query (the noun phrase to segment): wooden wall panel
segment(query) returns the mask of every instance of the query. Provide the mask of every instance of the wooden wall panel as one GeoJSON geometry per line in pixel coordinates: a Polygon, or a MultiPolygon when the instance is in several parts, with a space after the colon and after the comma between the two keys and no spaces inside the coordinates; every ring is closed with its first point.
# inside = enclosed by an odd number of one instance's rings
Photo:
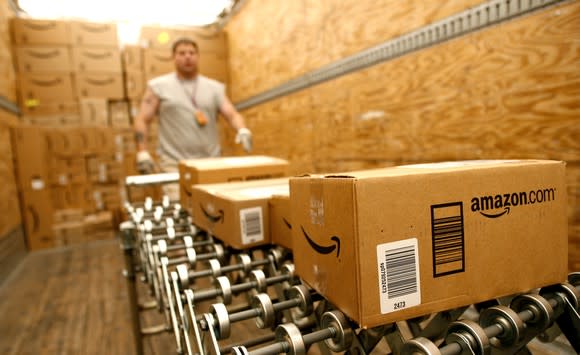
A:
{"type": "Polygon", "coordinates": [[[230,70],[233,101],[240,101],[283,82],[334,61],[380,43],[481,3],[482,0],[425,1],[419,0],[348,0],[342,1],[326,0],[266,1],[248,0],[238,14],[234,16],[227,26],[230,70]]]}
{"type": "Polygon", "coordinates": [[[9,5],[7,0],[0,0],[0,96],[2,96],[9,101],[16,102],[16,76],[12,51],[11,52],[10,35],[10,19],[15,16],[9,5]]]}
{"type": "MultiPolygon", "coordinates": [[[[256,136],[256,153],[274,154],[290,160],[295,173],[314,172],[333,172],[408,163],[450,160],[503,158],[535,158],[564,160],[568,162],[570,241],[570,266],[580,263],[580,132],[580,1],[574,1],[551,7],[531,15],[504,23],[304,90],[243,111],[249,126],[256,136]],[[275,150],[267,141],[281,136],[280,130],[287,130],[289,137],[295,137],[296,132],[307,132],[312,141],[290,139],[285,143],[287,155],[283,155],[283,150],[275,150]],[[312,147],[309,154],[304,147],[312,147]]],[[[267,57],[267,54],[253,53],[257,57],[267,57]]],[[[262,71],[261,77],[269,76],[269,71],[262,71]]]]}

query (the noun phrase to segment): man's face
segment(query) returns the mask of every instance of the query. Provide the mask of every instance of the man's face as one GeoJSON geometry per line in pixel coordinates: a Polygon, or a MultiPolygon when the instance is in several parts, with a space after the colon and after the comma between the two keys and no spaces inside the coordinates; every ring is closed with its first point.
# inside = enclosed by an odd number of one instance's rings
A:
{"type": "Polygon", "coordinates": [[[174,60],[175,66],[177,71],[186,74],[193,74],[197,72],[198,63],[199,55],[197,51],[193,45],[189,44],[181,44],[177,46],[174,55],[174,60]]]}

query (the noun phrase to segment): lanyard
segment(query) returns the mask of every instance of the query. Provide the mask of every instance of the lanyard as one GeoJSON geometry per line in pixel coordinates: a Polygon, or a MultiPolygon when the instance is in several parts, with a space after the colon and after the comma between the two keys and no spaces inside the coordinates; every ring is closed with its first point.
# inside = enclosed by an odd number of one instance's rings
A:
{"type": "Polygon", "coordinates": [[[193,85],[193,89],[191,95],[188,91],[185,85],[184,81],[180,80],[180,82],[186,96],[189,97],[195,109],[199,109],[195,99],[196,94],[198,85],[198,80],[197,78],[193,80],[192,79],[193,85]]]}

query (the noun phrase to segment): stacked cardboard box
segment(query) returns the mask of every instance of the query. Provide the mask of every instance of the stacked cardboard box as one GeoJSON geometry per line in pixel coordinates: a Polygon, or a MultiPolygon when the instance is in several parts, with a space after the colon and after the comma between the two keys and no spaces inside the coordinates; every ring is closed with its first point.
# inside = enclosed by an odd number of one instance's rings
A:
{"type": "Polygon", "coordinates": [[[0,1],[0,79],[0,96],[11,102],[16,102],[16,74],[13,62],[13,55],[11,49],[10,20],[14,15],[14,11],[9,5],[7,1],[0,1]]]}
{"type": "Polygon", "coordinates": [[[85,242],[84,225],[84,211],[81,209],[61,209],[54,212],[54,224],[52,228],[54,243],[55,246],[63,246],[85,242]]]}
{"type": "Polygon", "coordinates": [[[13,147],[16,158],[15,170],[21,195],[23,216],[29,248],[34,250],[86,241],[82,234],[88,230],[79,224],[86,223],[79,218],[71,220],[72,210],[81,212],[84,216],[107,211],[111,215],[116,214],[121,205],[120,184],[123,179],[122,161],[118,158],[123,155],[115,141],[115,130],[105,127],[75,128],[52,128],[22,125],[12,129],[13,147]]]}
{"type": "Polygon", "coordinates": [[[18,73],[19,103],[25,121],[43,125],[78,125],[80,120],[73,76],[73,64],[71,54],[72,39],[70,33],[70,24],[65,21],[24,19],[14,17],[12,24],[14,48],[18,73]]]}
{"type": "Polygon", "coordinates": [[[227,61],[226,38],[223,32],[217,33],[202,29],[155,27],[143,27],[141,31],[141,45],[145,48],[143,58],[145,76],[148,80],[159,75],[165,74],[174,70],[171,48],[174,41],[179,38],[189,38],[193,40],[198,44],[200,56],[200,73],[216,80],[226,83],[228,79],[227,70],[227,61]]]}
{"type": "Polygon", "coordinates": [[[124,95],[120,54],[117,36],[117,28],[115,24],[72,21],[70,25],[71,31],[72,55],[77,97],[82,98],[92,98],[123,99],[124,95]]]}

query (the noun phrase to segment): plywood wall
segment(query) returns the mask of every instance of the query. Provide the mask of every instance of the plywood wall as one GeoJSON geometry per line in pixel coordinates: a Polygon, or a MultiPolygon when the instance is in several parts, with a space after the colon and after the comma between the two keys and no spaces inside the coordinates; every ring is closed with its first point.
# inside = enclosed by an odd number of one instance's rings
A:
{"type": "MultiPolygon", "coordinates": [[[[250,129],[255,133],[256,153],[275,155],[290,159],[293,173],[340,171],[404,163],[449,160],[503,158],[540,158],[565,160],[568,164],[570,238],[571,262],[580,268],[580,1],[571,1],[381,64],[243,111],[250,129]]],[[[367,31],[363,19],[376,28],[393,9],[408,3],[391,1],[389,6],[380,7],[375,1],[344,2],[352,6],[349,17],[345,13],[341,22],[330,22],[314,15],[323,10],[313,5],[306,10],[306,1],[284,2],[284,10],[269,9],[250,1],[235,18],[229,29],[233,101],[253,95],[278,83],[315,68],[320,64],[349,53],[350,48],[361,49],[403,32],[402,26],[411,29],[472,5],[468,2],[450,2],[436,11],[423,4],[398,11],[392,18],[408,18],[384,22],[384,28],[367,31]],[[278,14],[283,12],[290,19],[303,16],[309,26],[295,34],[300,40],[279,41],[280,48],[273,44],[267,48],[250,47],[245,50],[239,46],[248,29],[258,30],[268,38],[276,32],[274,25],[277,18],[282,30],[280,37],[285,38],[286,21],[278,14]],[[321,33],[335,33],[333,40],[319,41],[321,33]],[[243,68],[236,58],[246,58],[249,62],[243,68]],[[313,46],[306,52],[297,46],[313,46]],[[363,10],[375,6],[375,11],[363,10]]],[[[256,41],[263,41],[256,32],[256,41]]]]}
{"type": "Polygon", "coordinates": [[[233,18],[227,26],[229,59],[232,87],[231,93],[235,101],[242,100],[294,77],[339,59],[375,45],[481,3],[481,0],[424,1],[420,0],[317,0],[271,1],[248,0],[238,15],[233,18]]]}

